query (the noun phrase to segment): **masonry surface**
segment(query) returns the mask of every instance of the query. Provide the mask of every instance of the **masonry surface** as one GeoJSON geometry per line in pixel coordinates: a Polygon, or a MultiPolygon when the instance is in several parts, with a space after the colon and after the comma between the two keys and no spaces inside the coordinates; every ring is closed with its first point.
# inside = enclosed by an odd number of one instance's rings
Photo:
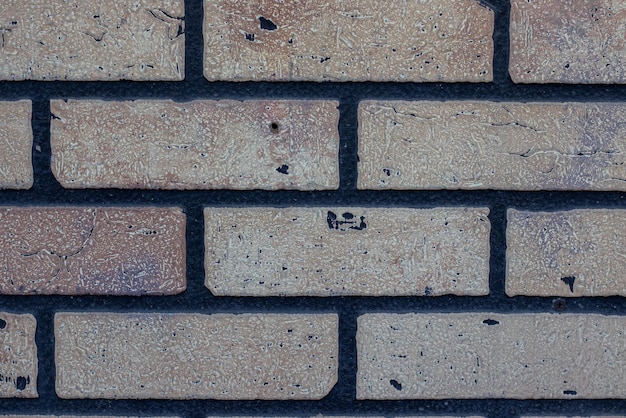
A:
{"type": "Polygon", "coordinates": [[[626,284],[623,273],[626,268],[626,4],[620,0],[332,0],[313,2],[266,0],[107,0],[102,2],[6,0],[0,4],[0,415],[16,417],[115,417],[320,416],[573,417],[626,417],[626,284]]]}

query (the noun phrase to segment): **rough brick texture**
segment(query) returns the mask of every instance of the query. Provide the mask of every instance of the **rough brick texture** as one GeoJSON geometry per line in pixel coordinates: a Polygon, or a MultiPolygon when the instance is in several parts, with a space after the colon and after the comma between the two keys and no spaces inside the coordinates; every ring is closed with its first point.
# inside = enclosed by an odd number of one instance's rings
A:
{"type": "Polygon", "coordinates": [[[388,0],[383,2],[375,0],[332,0],[321,2],[301,2],[265,0],[242,2],[235,0],[204,0],[204,74],[208,80],[339,81],[402,81],[487,82],[492,80],[493,38],[494,16],[492,11],[475,0],[428,0],[418,1],[388,0]]]}
{"type": "Polygon", "coordinates": [[[626,83],[626,3],[622,0],[512,0],[510,19],[510,56],[509,71],[514,83],[626,83]]]}
{"type": "Polygon", "coordinates": [[[31,315],[27,314],[19,315],[0,312],[0,398],[38,398],[37,387],[38,366],[37,349],[35,343],[36,319],[31,315]]]}
{"type": "Polygon", "coordinates": [[[358,318],[357,346],[358,354],[357,399],[430,399],[503,398],[526,399],[626,398],[626,389],[622,364],[624,356],[626,317],[590,314],[507,314],[465,312],[458,314],[367,314],[358,318]]]}
{"type": "Polygon", "coordinates": [[[606,296],[617,295],[626,296],[626,279],[623,274],[626,269],[626,210],[587,209],[553,212],[537,212],[521,211],[510,209],[508,213],[507,232],[507,248],[506,293],[510,296],[521,295],[544,296],[606,296]]]}
{"type": "Polygon", "coordinates": [[[92,208],[50,207],[0,207],[0,294],[97,294],[112,295],[175,294],[186,289],[185,247],[185,216],[179,208],[92,208]]]}
{"type": "Polygon", "coordinates": [[[41,0],[3,0],[0,6],[0,32],[2,36],[2,47],[0,51],[0,80],[182,80],[184,76],[184,0],[108,0],[104,2],[86,2],[78,0],[57,1],[41,0]]]}
{"type": "Polygon", "coordinates": [[[238,315],[218,314],[214,315],[138,313],[61,313],[55,315],[56,392],[62,398],[132,398],[186,399],[201,398],[224,399],[320,399],[328,393],[337,381],[338,357],[338,317],[333,314],[248,314],[238,315]]]}
{"type": "Polygon", "coordinates": [[[359,104],[359,168],[358,187],[362,189],[478,189],[545,190],[626,190],[626,105],[619,103],[526,103],[458,101],[442,102],[364,101],[359,104]]]}
{"type": "Polygon", "coordinates": [[[52,171],[63,186],[71,188],[98,188],[102,187],[176,189],[297,189],[301,190],[336,189],[339,185],[338,154],[339,146],[337,101],[199,101],[184,103],[150,100],[119,102],[59,100],[50,102],[53,119],[51,123],[52,171]]]}
{"type": "Polygon", "coordinates": [[[489,293],[489,210],[485,208],[443,208],[426,210],[394,208],[332,208],[205,208],[205,240],[206,286],[216,295],[274,296],[278,295],[301,296],[365,295],[369,296],[418,295],[485,295],[489,293]]]}
{"type": "Polygon", "coordinates": [[[0,189],[29,189],[33,183],[32,151],[33,135],[31,124],[32,105],[30,100],[23,100],[12,102],[0,102],[0,189]]]}

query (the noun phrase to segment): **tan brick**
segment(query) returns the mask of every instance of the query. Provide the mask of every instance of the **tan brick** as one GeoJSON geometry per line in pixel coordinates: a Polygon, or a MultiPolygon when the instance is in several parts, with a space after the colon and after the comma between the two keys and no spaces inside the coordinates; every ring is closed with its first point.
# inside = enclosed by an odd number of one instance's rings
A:
{"type": "Polygon", "coordinates": [[[364,295],[368,296],[431,295],[455,294],[460,295],[488,295],[490,221],[488,208],[447,208],[425,209],[383,208],[229,208],[205,208],[205,250],[206,286],[216,295],[247,296],[305,296],[364,295]]]}
{"type": "Polygon", "coordinates": [[[104,2],[87,2],[79,0],[52,1],[48,0],[3,0],[0,6],[0,31],[2,35],[2,47],[0,51],[0,80],[176,80],[184,79],[184,0],[108,0],[104,2]]]}
{"type": "Polygon", "coordinates": [[[554,416],[523,416],[520,418],[626,418],[626,416],[622,416],[610,415],[611,416],[606,415],[602,415],[602,416],[554,416]]]}
{"type": "Polygon", "coordinates": [[[334,314],[247,314],[240,315],[220,314],[213,315],[142,313],[60,313],[55,316],[56,391],[61,398],[186,399],[320,399],[328,393],[337,381],[338,355],[338,317],[334,314]]]}
{"type": "Polygon", "coordinates": [[[204,0],[204,74],[207,79],[240,81],[251,80],[290,81],[298,80],[321,81],[399,81],[488,82],[492,80],[492,72],[494,13],[476,0],[424,0],[420,1],[388,0],[332,0],[320,2],[278,2],[274,0],[256,0],[245,2],[234,0],[204,0]]]}
{"type": "Polygon", "coordinates": [[[174,189],[293,189],[304,190],[337,189],[339,185],[338,152],[339,146],[338,124],[339,114],[336,101],[200,101],[177,103],[167,100],[116,102],[70,100],[50,102],[53,116],[51,124],[52,168],[54,174],[65,188],[100,188],[104,187],[174,189]]]}
{"type": "Polygon", "coordinates": [[[357,399],[457,399],[480,398],[548,399],[591,399],[626,398],[626,389],[623,359],[626,355],[625,316],[605,316],[594,314],[507,314],[466,312],[457,314],[436,313],[414,314],[369,314],[358,317],[357,346],[358,356],[357,399]]]}
{"type": "Polygon", "coordinates": [[[38,398],[37,385],[38,367],[37,348],[35,342],[36,320],[33,315],[27,314],[18,315],[0,311],[0,398],[38,398]]]}
{"type": "Polygon", "coordinates": [[[626,269],[626,210],[584,209],[559,212],[530,212],[510,209],[508,213],[507,232],[507,254],[506,293],[510,296],[521,295],[544,296],[606,296],[617,295],[626,296],[626,278],[623,273],[626,269]]]}
{"type": "Polygon", "coordinates": [[[107,208],[65,207],[2,207],[0,211],[0,294],[50,294],[159,295],[179,293],[186,289],[185,244],[185,216],[179,208],[107,208]]]}
{"type": "Polygon", "coordinates": [[[359,170],[358,185],[359,189],[493,189],[516,190],[626,190],[626,103],[520,103],[459,101],[439,102],[365,101],[359,104],[359,170]]]}
{"type": "MultiPolygon", "coordinates": [[[[0,415],[0,418],[139,418],[141,417],[118,416],[89,415],[0,415]]],[[[175,417],[149,417],[152,418],[177,418],[175,417]]]]}
{"type": "Polygon", "coordinates": [[[626,3],[622,0],[565,0],[560,2],[553,0],[512,0],[510,19],[510,53],[509,72],[515,83],[626,83],[626,3]]]}
{"type": "Polygon", "coordinates": [[[0,102],[0,189],[29,189],[33,183],[32,153],[33,135],[31,124],[32,106],[30,99],[13,102],[0,102]]]}

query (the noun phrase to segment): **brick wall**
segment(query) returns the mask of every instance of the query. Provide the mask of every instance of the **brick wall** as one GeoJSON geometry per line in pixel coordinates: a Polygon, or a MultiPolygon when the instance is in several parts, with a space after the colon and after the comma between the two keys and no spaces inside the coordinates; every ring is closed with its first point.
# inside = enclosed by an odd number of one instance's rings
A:
{"type": "Polygon", "coordinates": [[[626,7],[621,0],[476,0],[287,2],[264,0],[108,0],[104,2],[5,0],[0,8],[0,415],[12,416],[404,416],[626,416],[625,257],[626,126],[626,7]]]}

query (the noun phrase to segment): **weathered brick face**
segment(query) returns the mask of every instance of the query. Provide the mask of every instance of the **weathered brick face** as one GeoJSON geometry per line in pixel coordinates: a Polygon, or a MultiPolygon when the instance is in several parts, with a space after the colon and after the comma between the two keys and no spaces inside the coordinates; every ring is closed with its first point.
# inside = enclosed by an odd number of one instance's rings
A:
{"type": "Polygon", "coordinates": [[[208,80],[337,81],[402,81],[487,82],[492,80],[493,34],[493,12],[475,0],[412,1],[390,0],[382,2],[373,0],[361,1],[332,0],[323,2],[308,2],[261,0],[242,2],[234,0],[204,0],[204,74],[208,80]]]}
{"type": "Polygon", "coordinates": [[[32,315],[28,314],[19,315],[0,312],[0,358],[0,398],[34,398],[38,397],[37,386],[38,366],[37,349],[35,342],[36,320],[32,315]]]}
{"type": "Polygon", "coordinates": [[[0,127],[0,189],[29,189],[33,183],[32,153],[33,135],[31,125],[32,103],[26,100],[11,102],[0,102],[0,113],[2,117],[2,123],[0,127]]]}
{"type": "Polygon", "coordinates": [[[184,76],[184,0],[109,0],[105,2],[85,2],[78,0],[59,1],[37,0],[4,0],[0,6],[0,30],[2,37],[2,47],[0,51],[0,80],[182,80],[184,76]]]}

